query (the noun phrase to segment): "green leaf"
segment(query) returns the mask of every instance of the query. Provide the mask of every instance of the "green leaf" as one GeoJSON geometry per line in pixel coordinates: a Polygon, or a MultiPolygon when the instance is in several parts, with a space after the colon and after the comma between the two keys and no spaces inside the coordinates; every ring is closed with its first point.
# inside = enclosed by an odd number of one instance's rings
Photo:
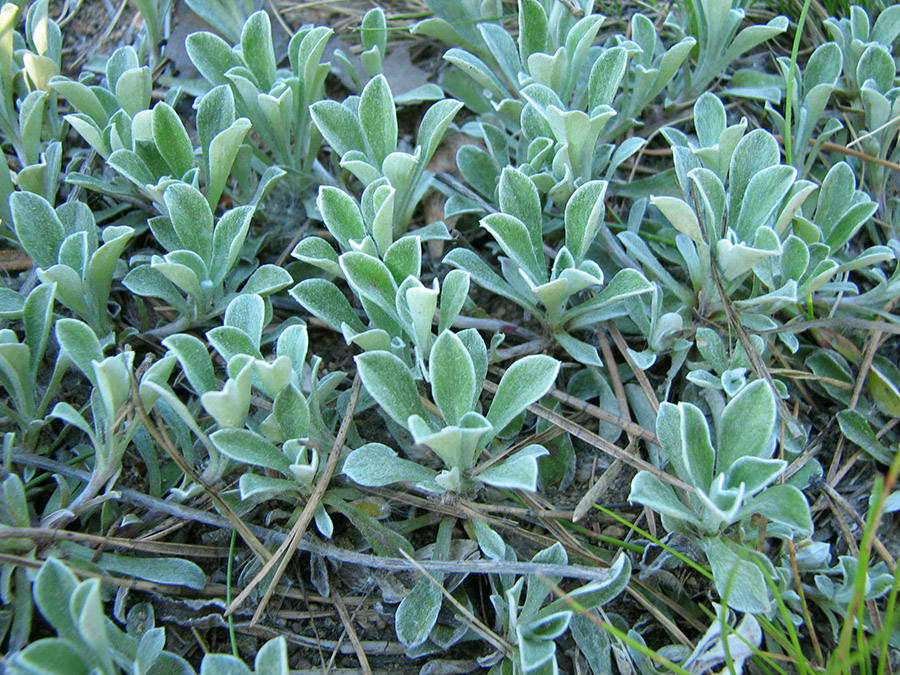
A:
{"type": "Polygon", "coordinates": [[[287,647],[286,639],[282,636],[267,641],[258,651],[254,663],[254,668],[256,675],[289,675],[289,669],[287,647]]]}
{"type": "Polygon", "coordinates": [[[253,675],[248,667],[238,658],[229,654],[220,654],[206,653],[203,658],[200,667],[200,675],[253,675]]]}
{"type": "Polygon", "coordinates": [[[287,292],[312,314],[337,331],[341,331],[341,324],[346,323],[355,333],[363,332],[366,328],[354,311],[346,298],[334,283],[321,279],[308,279],[301,282],[287,292]]]}
{"type": "Polygon", "coordinates": [[[188,334],[176,334],[163,339],[161,344],[174,353],[188,381],[196,394],[201,395],[209,391],[216,391],[217,387],[214,369],[206,347],[200,339],[188,334]]]}
{"type": "Polygon", "coordinates": [[[342,251],[351,250],[350,240],[359,242],[367,235],[359,207],[354,199],[341,189],[330,186],[321,186],[319,192],[316,203],[326,227],[338,242],[342,251]]]}
{"type": "Polygon", "coordinates": [[[601,225],[605,212],[604,199],[608,185],[608,181],[591,181],[579,187],[570,198],[565,209],[565,236],[566,246],[574,257],[576,264],[583,260],[601,225]]]}
{"type": "Polygon", "coordinates": [[[649,472],[641,471],[633,479],[631,485],[631,491],[628,498],[630,502],[636,502],[648,507],[661,514],[683,521],[694,524],[699,523],[697,515],[678,498],[672,486],[664,482],[649,472]]]}
{"type": "Polygon", "coordinates": [[[857,411],[848,409],[838,413],[837,418],[841,431],[846,438],[861,448],[872,457],[884,464],[890,464],[893,459],[894,452],[882,444],[875,434],[865,417],[857,411]]]}
{"type": "Polygon", "coordinates": [[[164,194],[164,198],[172,225],[185,247],[195,253],[208,265],[212,263],[213,239],[214,232],[213,215],[206,200],[198,190],[184,183],[174,183],[167,188],[164,194]]]}
{"type": "Polygon", "coordinates": [[[310,105],[310,115],[319,131],[332,149],[341,157],[342,157],[352,150],[365,154],[365,140],[359,118],[345,106],[331,100],[322,100],[310,105]]]}
{"type": "Polygon", "coordinates": [[[290,273],[282,267],[272,264],[265,264],[256,269],[241,290],[241,295],[254,294],[258,296],[268,296],[278,292],[286,288],[293,283],[293,279],[290,273]]]}
{"type": "Polygon", "coordinates": [[[774,395],[768,384],[763,380],[756,380],[748,385],[725,407],[718,425],[718,441],[717,472],[726,471],[739,457],[750,456],[764,458],[770,457],[773,447],[770,442],[776,419],[776,407],[774,395]]]}
{"type": "Polygon", "coordinates": [[[788,485],[775,485],[769,487],[752,499],[748,500],[738,513],[738,519],[742,519],[755,513],[761,514],[769,520],[789,528],[793,531],[799,533],[802,538],[812,535],[813,527],[809,506],[802,492],[794,486],[788,485]]]}
{"type": "MultiPolygon", "coordinates": [[[[212,238],[212,256],[208,262],[209,278],[215,284],[220,284],[239,258],[255,210],[254,206],[241,206],[230,210],[223,214],[216,225],[212,238]]],[[[206,211],[210,210],[207,205],[206,211]]]]}
{"type": "Polygon", "coordinates": [[[400,458],[394,450],[380,443],[369,443],[351,452],[344,462],[342,473],[358,484],[367,487],[380,487],[399,482],[416,482],[433,481],[436,475],[435,471],[405,459],[400,458]]]}
{"type": "Polygon", "coordinates": [[[704,539],[703,546],[712,569],[715,584],[721,598],[730,608],[736,611],[758,614],[769,614],[770,606],[765,578],[759,567],[750,560],[751,555],[750,551],[742,551],[742,555],[738,555],[730,546],[719,538],[704,539]]]}
{"type": "Polygon", "coordinates": [[[538,0],[519,0],[519,6],[518,10],[520,27],[518,40],[520,52],[520,58],[523,64],[527,62],[529,56],[535,53],[544,53],[548,51],[549,30],[548,25],[548,18],[543,6],[538,0]]]}
{"type": "Polygon", "coordinates": [[[248,362],[234,377],[227,379],[221,391],[215,390],[208,391],[201,395],[200,400],[203,407],[214,419],[219,426],[225,428],[243,426],[250,407],[252,363],[248,362]]]}
{"type": "Polygon", "coordinates": [[[509,489],[520,489],[534,492],[537,488],[537,482],[538,470],[537,459],[550,453],[541,445],[532,444],[505,460],[482,471],[475,477],[478,481],[495,487],[509,489]]]}
{"type": "Polygon", "coordinates": [[[454,99],[446,99],[434,103],[426,112],[419,126],[417,144],[422,147],[420,162],[424,165],[428,164],[438,147],[448,127],[455,116],[463,106],[463,103],[454,99]]]}
{"type": "Polygon", "coordinates": [[[531,250],[540,251],[543,245],[543,217],[539,193],[534,183],[527,175],[516,169],[508,166],[502,170],[499,185],[499,194],[500,208],[502,212],[519,220],[526,228],[531,244],[531,250]]]}
{"type": "Polygon", "coordinates": [[[96,386],[96,382],[91,361],[101,361],[103,357],[102,348],[95,334],[87,324],[75,319],[62,318],[57,321],[55,327],[55,335],[60,348],[64,351],[76,367],[96,386]]]}
{"type": "Polygon", "coordinates": [[[395,302],[397,291],[397,285],[386,265],[376,258],[361,252],[351,251],[340,255],[339,262],[349,284],[360,298],[368,300],[373,303],[395,321],[398,320],[395,302]]]}
{"type": "Polygon", "coordinates": [[[478,391],[472,359],[468,351],[460,339],[450,331],[444,331],[439,335],[432,348],[429,361],[429,371],[433,398],[443,414],[445,422],[449,425],[456,425],[462,416],[471,410],[470,405],[478,391]]]}
{"type": "Polygon", "coordinates": [[[76,640],[71,641],[57,638],[45,638],[31,644],[21,651],[12,656],[9,663],[10,672],[23,673],[30,675],[86,675],[90,672],[94,672],[82,657],[83,649],[76,640]]]}
{"type": "Polygon", "coordinates": [[[392,419],[405,428],[410,415],[417,415],[427,420],[427,414],[421,402],[418,390],[406,365],[399,358],[388,352],[374,351],[361,354],[355,357],[359,375],[368,392],[392,419]]]}
{"type": "Polygon", "coordinates": [[[496,431],[500,431],[529,405],[541,398],[553,386],[559,370],[560,364],[557,360],[545,355],[529,355],[518,360],[506,371],[499,384],[487,416],[496,431]]]}
{"type": "Polygon", "coordinates": [[[246,429],[234,428],[219,430],[210,435],[210,439],[223,454],[239,462],[276,470],[286,475],[290,475],[290,462],[276,446],[261,436],[246,429]]]}
{"type": "Polygon", "coordinates": [[[207,581],[206,576],[200,567],[190,561],[176,558],[154,556],[145,558],[131,557],[107,553],[102,553],[94,562],[97,566],[106,571],[138,578],[156,583],[164,584],[177,585],[200,590],[205,588],[207,581]]]}
{"type": "Polygon", "coordinates": [[[172,177],[180,178],[193,166],[193,146],[178,114],[171,106],[161,101],[154,106],[152,121],[153,138],[161,155],[170,169],[172,177]]]}
{"type": "Polygon", "coordinates": [[[403,599],[395,614],[395,628],[398,639],[409,649],[419,646],[426,641],[437,621],[442,602],[442,595],[440,589],[430,580],[422,577],[407,597],[403,599]]]}
{"type": "Polygon", "coordinates": [[[310,412],[308,403],[294,385],[288,385],[277,394],[273,403],[273,414],[283,434],[285,439],[299,439],[308,437],[310,412]]]}
{"type": "Polygon", "coordinates": [[[736,213],[743,200],[745,192],[753,177],[766,168],[777,165],[780,159],[780,149],[777,141],[771,133],[762,129],[757,129],[750,132],[739,141],[732,156],[730,168],[730,183],[728,197],[728,213],[736,213]]]}
{"type": "Polygon", "coordinates": [[[254,13],[245,21],[241,36],[241,56],[253,74],[261,92],[266,93],[272,88],[275,78],[276,65],[272,39],[271,26],[268,14],[264,11],[259,11],[254,13]]]}
{"type": "Polygon", "coordinates": [[[69,610],[69,600],[78,584],[77,577],[61,562],[54,558],[48,558],[41,567],[35,579],[33,590],[34,600],[43,617],[56,631],[60,637],[75,643],[79,642],[78,630],[69,610]]]}
{"type": "Polygon", "coordinates": [[[379,74],[371,80],[364,88],[359,101],[359,121],[364,136],[372,152],[373,157],[379,168],[387,156],[396,150],[398,135],[396,112],[391,92],[385,77],[379,74]]]}
{"type": "Polygon", "coordinates": [[[448,329],[461,311],[468,296],[470,281],[469,274],[461,270],[453,269],[444,277],[441,289],[440,304],[440,317],[438,329],[439,334],[448,329]]]}
{"type": "Polygon", "coordinates": [[[53,325],[53,307],[56,285],[52,284],[42,284],[30,292],[25,300],[22,313],[25,335],[25,343],[29,346],[30,360],[28,365],[29,371],[35,380],[40,365],[43,360],[50,330],[53,325]]]}
{"type": "Polygon", "coordinates": [[[48,268],[57,263],[59,249],[66,234],[63,225],[54,209],[46,199],[30,192],[14,192],[9,198],[9,204],[16,230],[16,236],[22,246],[40,268],[48,268]]]}
{"type": "Polygon", "coordinates": [[[524,223],[516,217],[502,213],[493,213],[480,220],[482,227],[488,230],[506,254],[524,270],[535,284],[545,283],[547,279],[547,273],[543,258],[543,247],[535,248],[528,230],[524,223]]]}

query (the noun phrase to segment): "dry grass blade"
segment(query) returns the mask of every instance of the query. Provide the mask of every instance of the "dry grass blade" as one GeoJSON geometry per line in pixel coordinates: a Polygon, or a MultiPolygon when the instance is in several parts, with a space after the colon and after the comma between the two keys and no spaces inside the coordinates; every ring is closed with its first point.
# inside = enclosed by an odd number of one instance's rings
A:
{"type": "Polygon", "coordinates": [[[358,375],[354,378],[346,411],[330,454],[314,490],[289,535],[271,558],[248,585],[232,603],[225,613],[226,617],[234,612],[247,598],[260,582],[278,565],[276,572],[254,614],[251,626],[259,620],[278,584],[294,551],[312,519],[330,482],[352,421],[360,390],[360,380],[358,375]]]}
{"type": "MultiPolygon", "coordinates": [[[[661,480],[686,491],[693,493],[694,488],[681,480],[662,471],[650,463],[632,455],[594,433],[539,404],[531,404],[526,410],[558,426],[577,438],[613,457],[620,460],[638,470],[642,470],[651,473],[661,480]]],[[[484,388],[491,393],[496,393],[498,386],[487,380],[484,384],[484,388]]]]}
{"type": "Polygon", "coordinates": [[[147,431],[184,473],[197,484],[202,486],[205,491],[215,503],[220,512],[226,517],[233,527],[256,555],[263,561],[267,561],[271,555],[243,521],[212,487],[205,482],[181,454],[169,438],[164,426],[153,421],[144,408],[139,394],[137,382],[132,374],[131,379],[132,399],[134,408],[147,431]]]}
{"type": "MultiPolygon", "coordinates": [[[[334,590],[333,595],[334,606],[337,611],[345,631],[353,646],[360,664],[360,669],[364,675],[372,675],[372,669],[370,665],[363,645],[353,626],[353,622],[339,593],[334,590]]],[[[337,652],[335,651],[332,661],[337,652]]]]}
{"type": "Polygon", "coordinates": [[[77,541],[89,544],[104,545],[125,550],[144,551],[165,555],[197,557],[220,558],[228,553],[227,547],[217,547],[164,542],[153,542],[138,540],[94,535],[66,530],[39,528],[28,528],[2,527],[0,531],[0,539],[13,538],[26,538],[38,541],[77,541]]]}
{"type": "Polygon", "coordinates": [[[480,621],[464,606],[455,598],[417,561],[404,551],[400,550],[401,555],[408,561],[432,583],[439,588],[441,592],[454,606],[468,622],[471,628],[496,648],[510,658],[513,654],[513,650],[511,645],[501,638],[480,621]]]}

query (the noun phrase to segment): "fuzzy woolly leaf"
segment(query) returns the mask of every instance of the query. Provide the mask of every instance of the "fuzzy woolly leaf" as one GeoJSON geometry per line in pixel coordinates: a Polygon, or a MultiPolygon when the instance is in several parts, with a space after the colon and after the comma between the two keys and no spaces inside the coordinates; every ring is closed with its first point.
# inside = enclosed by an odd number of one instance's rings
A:
{"type": "Polygon", "coordinates": [[[395,451],[381,443],[369,443],[351,452],[344,462],[342,473],[358,484],[367,487],[380,487],[399,482],[411,482],[432,481],[437,473],[432,470],[410,461],[399,457],[395,451]]]}
{"type": "Polygon", "coordinates": [[[727,471],[734,462],[741,457],[748,456],[765,458],[771,449],[770,438],[776,421],[776,405],[774,395],[768,384],[763,380],[756,380],[748,385],[725,407],[718,425],[718,441],[717,472],[727,471]]]}
{"type": "Polygon", "coordinates": [[[418,415],[424,419],[428,417],[421,402],[418,390],[406,365],[398,358],[389,352],[373,351],[358,355],[355,359],[359,375],[367,391],[393,420],[405,427],[410,416],[418,415]]]}
{"type": "Polygon", "coordinates": [[[553,386],[559,370],[560,364],[557,360],[545,355],[529,355],[515,362],[502,377],[488,413],[486,417],[498,433],[529,405],[541,398],[553,386]]]}
{"type": "Polygon", "coordinates": [[[221,452],[236,461],[277,470],[286,475],[290,475],[290,462],[276,446],[261,436],[248,430],[236,428],[234,429],[222,429],[210,435],[210,439],[221,452]]]}

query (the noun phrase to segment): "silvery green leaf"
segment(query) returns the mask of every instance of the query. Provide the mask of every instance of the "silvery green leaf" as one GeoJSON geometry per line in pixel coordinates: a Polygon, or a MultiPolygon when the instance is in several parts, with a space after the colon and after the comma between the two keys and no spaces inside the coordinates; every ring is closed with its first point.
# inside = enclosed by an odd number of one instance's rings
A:
{"type": "Polygon", "coordinates": [[[422,258],[421,241],[416,237],[404,237],[392,242],[384,253],[383,261],[391,272],[394,279],[398,284],[408,277],[418,278],[421,273],[421,262],[422,258]]]}
{"type": "Polygon", "coordinates": [[[382,74],[371,79],[363,90],[359,102],[359,122],[364,136],[373,153],[373,157],[378,167],[382,164],[387,155],[396,150],[398,134],[396,112],[391,92],[386,79],[382,74]]]}
{"type": "Polygon", "coordinates": [[[524,225],[531,243],[531,249],[536,251],[541,249],[543,245],[543,217],[540,199],[537,188],[529,177],[517,169],[507,166],[501,172],[499,184],[499,198],[500,208],[503,213],[516,218],[524,225]]]}
{"type": "Polygon", "coordinates": [[[657,435],[676,471],[680,477],[700,490],[708,491],[712,481],[716,459],[716,453],[711,443],[708,425],[702,411],[691,403],[680,403],[676,406],[666,403],[661,406],[657,418],[657,435]]]}
{"type": "Polygon", "coordinates": [[[420,124],[417,137],[417,145],[422,148],[420,162],[424,165],[428,164],[438,147],[446,131],[454,117],[462,107],[463,103],[454,99],[444,99],[433,104],[424,115],[420,124]]]}
{"type": "Polygon", "coordinates": [[[537,480],[538,472],[537,459],[550,453],[544,446],[532,444],[507,459],[484,470],[475,477],[478,481],[495,487],[509,489],[520,489],[534,492],[537,488],[537,480]]]}
{"type": "Polygon", "coordinates": [[[693,209],[683,200],[675,197],[662,196],[660,197],[651,197],[650,204],[658,208],[677,231],[686,235],[696,242],[701,244],[705,242],[699,221],[693,209]]]}
{"type": "Polygon", "coordinates": [[[300,490],[297,481],[249,473],[245,473],[240,476],[238,485],[241,499],[246,500],[262,501],[266,499],[291,498],[299,494],[300,490]]]}
{"type": "Polygon", "coordinates": [[[236,376],[227,380],[221,391],[214,390],[208,391],[201,395],[200,400],[203,407],[214,419],[221,428],[239,427],[243,425],[249,410],[251,393],[252,362],[248,362],[239,372],[236,376]]]}
{"type": "Polygon", "coordinates": [[[116,264],[135,232],[131,227],[125,227],[117,236],[108,238],[92,255],[88,264],[88,271],[94,287],[94,295],[99,305],[105,307],[108,299],[116,264]]]}
{"type": "Polygon", "coordinates": [[[360,240],[364,238],[366,233],[359,207],[355,200],[341,189],[329,186],[321,186],[319,192],[316,203],[325,225],[338,242],[343,252],[350,249],[350,240],[360,240]]]}
{"type": "MultiPolygon", "coordinates": [[[[13,320],[21,318],[23,310],[25,299],[22,295],[14,290],[3,286],[0,290],[0,318],[4,319],[13,320]]],[[[50,283],[45,283],[38,287],[44,286],[51,287],[56,284],[50,283]]]]}
{"type": "Polygon", "coordinates": [[[712,570],[715,584],[721,598],[732,610],[754,614],[769,614],[770,604],[765,578],[758,565],[750,560],[752,554],[747,550],[742,551],[743,556],[739,555],[724,541],[718,538],[708,538],[702,543],[712,570]]]}
{"type": "Polygon", "coordinates": [[[290,475],[290,462],[278,448],[260,435],[242,428],[232,428],[230,429],[221,429],[210,435],[210,439],[222,453],[236,461],[277,470],[286,475],[290,475]]]}
{"type": "Polygon", "coordinates": [[[480,518],[472,518],[471,521],[475,532],[475,536],[481,550],[488,558],[499,561],[504,560],[506,549],[506,545],[502,537],[480,518]]]}
{"type": "Polygon", "coordinates": [[[396,322],[397,318],[395,304],[397,285],[388,268],[378,259],[361,252],[351,251],[340,255],[339,262],[349,284],[356,294],[362,299],[366,299],[373,303],[396,322]]]}
{"type": "Polygon", "coordinates": [[[699,97],[694,105],[694,126],[701,147],[711,147],[716,146],[727,125],[727,120],[725,108],[721,100],[716,95],[706,91],[699,97]]]}
{"type": "Polygon", "coordinates": [[[284,637],[280,636],[267,641],[258,651],[254,662],[254,670],[257,675],[289,675],[289,669],[287,649],[287,644],[284,637]]]}
{"type": "Polygon", "coordinates": [[[811,518],[809,506],[802,492],[792,485],[774,485],[767,488],[755,497],[746,502],[738,514],[738,520],[757,513],[762,515],[770,521],[787,527],[803,536],[810,536],[813,531],[813,524],[811,518]]]}
{"type": "MultiPolygon", "coordinates": [[[[566,598],[571,598],[587,611],[597,607],[601,607],[614,599],[623,591],[630,581],[632,569],[630,559],[626,554],[620,553],[613,564],[606,572],[608,576],[606,579],[593,581],[568,593],[566,598]]],[[[541,614],[557,612],[566,608],[570,607],[565,598],[558,598],[541,610],[541,614]]]]}
{"type": "Polygon", "coordinates": [[[432,347],[429,361],[430,379],[433,398],[440,409],[447,424],[456,425],[464,414],[470,411],[470,405],[478,390],[473,363],[470,354],[462,342],[453,332],[448,330],[441,333],[432,347]]]}
{"type": "Polygon", "coordinates": [[[188,305],[175,286],[158,270],[148,265],[141,265],[130,271],[122,281],[123,285],[137,295],[147,297],[155,297],[163,299],[168,304],[174,307],[180,314],[187,315],[189,311],[188,305]]]}
{"type": "Polygon", "coordinates": [[[107,160],[107,163],[120,174],[139,187],[144,187],[156,184],[156,179],[145,161],[136,153],[127,149],[120,149],[114,151],[107,160]]]}
{"type": "Polygon", "coordinates": [[[84,323],[75,319],[62,318],[55,323],[55,331],[56,339],[60,347],[67,355],[74,365],[96,386],[92,364],[93,361],[101,361],[103,357],[102,348],[94,332],[84,323]]]}
{"type": "Polygon", "coordinates": [[[766,224],[783,199],[788,194],[798,171],[793,167],[781,165],[776,165],[759,171],[751,178],[743,197],[735,230],[739,238],[744,241],[751,241],[758,228],[766,224]]]}
{"type": "Polygon", "coordinates": [[[276,65],[272,42],[271,25],[267,12],[259,11],[251,15],[244,23],[241,38],[241,56],[254,75],[261,91],[266,92],[270,90],[274,82],[276,65]]]}
{"type": "Polygon", "coordinates": [[[409,482],[432,481],[436,475],[435,471],[405,459],[400,458],[395,451],[380,443],[369,443],[351,452],[344,462],[342,473],[355,482],[366,487],[380,487],[398,482],[409,482]]]}
{"type": "Polygon", "coordinates": [[[730,466],[727,472],[727,484],[731,487],[737,487],[744,483],[747,496],[752,496],[772,484],[784,471],[787,466],[787,461],[778,459],[763,459],[756,457],[746,456],[738,459],[730,466]]]}
{"type": "Polygon", "coordinates": [[[79,644],[79,640],[77,627],[69,610],[69,601],[78,584],[78,579],[64,564],[55,558],[49,557],[41,566],[35,579],[33,589],[34,600],[43,617],[54,629],[61,638],[79,644]]]}
{"type": "Polygon", "coordinates": [[[763,380],[756,380],[748,385],[725,407],[718,425],[718,440],[717,471],[726,471],[739,457],[750,456],[764,458],[770,457],[773,447],[770,441],[776,418],[776,410],[774,394],[768,384],[763,380]]]}
{"type": "Polygon", "coordinates": [[[167,188],[164,194],[164,198],[174,230],[178,235],[184,247],[194,252],[205,262],[212,263],[213,239],[213,215],[206,200],[200,192],[189,185],[182,183],[174,183],[167,188]]]}
{"type": "Polygon", "coordinates": [[[762,642],[763,634],[759,623],[752,614],[745,615],[735,629],[723,640],[721,635],[728,625],[728,612],[714,603],[719,613],[718,617],[698,642],[694,650],[681,665],[689,672],[710,672],[724,663],[728,663],[728,670],[735,675],[742,675],[745,661],[755,655],[762,642]]]}
{"type": "Polygon", "coordinates": [[[430,289],[419,284],[412,284],[398,292],[398,297],[405,297],[412,326],[415,345],[422,353],[422,357],[429,352],[432,338],[431,328],[436,310],[438,297],[437,280],[435,280],[434,286],[430,289]]]}
{"type": "Polygon", "coordinates": [[[195,393],[201,395],[209,391],[217,390],[215,375],[209,355],[205,346],[202,341],[192,335],[186,334],[177,334],[165,338],[161,344],[175,354],[183,371],[195,393]]]}
{"type": "Polygon", "coordinates": [[[631,485],[631,491],[628,498],[630,502],[636,502],[648,507],[661,514],[669,516],[679,520],[694,524],[699,524],[698,515],[686,506],[677,496],[671,485],[665,483],[654,475],[642,470],[633,479],[631,485]]]}
{"type": "Polygon", "coordinates": [[[224,326],[236,328],[245,333],[250,339],[254,347],[258,350],[262,334],[266,321],[265,303],[259,295],[248,293],[243,293],[233,299],[226,309],[224,317],[224,326]]]}
{"type": "Polygon", "coordinates": [[[93,89],[81,82],[75,81],[62,76],[54,76],[48,82],[49,88],[57,92],[70,102],[79,112],[85,114],[100,128],[104,128],[109,120],[109,115],[93,89]]]}
{"type": "Polygon", "coordinates": [[[102,553],[92,561],[100,568],[106,571],[138,578],[156,583],[178,585],[194,589],[203,589],[206,585],[207,579],[201,568],[192,562],[184,559],[154,556],[149,558],[142,558],[106,553],[102,553]]]}
{"type": "MultiPolygon", "coordinates": [[[[524,672],[541,672],[554,673],[558,672],[558,666],[555,659],[556,645],[554,641],[532,640],[519,635],[517,643],[519,650],[519,661],[524,672]]],[[[518,625],[516,629],[518,634],[520,630],[518,625]]],[[[537,4],[536,0],[532,0],[537,4]]]]}
{"type": "Polygon", "coordinates": [[[55,284],[43,283],[30,292],[24,302],[21,313],[24,326],[25,342],[30,350],[28,368],[33,378],[35,377],[45,352],[50,330],[53,325],[53,305],[56,288],[55,284]]]}
{"type": "Polygon", "coordinates": [[[486,417],[498,433],[529,405],[541,398],[553,386],[561,364],[556,360],[544,355],[529,355],[518,360],[508,369],[501,379],[486,417]]]}
{"type": "Polygon", "coordinates": [[[780,254],[780,250],[768,250],[758,248],[741,243],[733,243],[728,239],[719,239],[716,243],[715,247],[717,263],[723,277],[730,282],[737,279],[751,270],[764,259],[780,254]]]}
{"type": "Polygon", "coordinates": [[[285,356],[291,359],[293,368],[299,377],[302,376],[303,366],[306,360],[309,342],[307,328],[305,324],[294,324],[285,328],[278,337],[276,344],[276,352],[277,356],[285,356]]]}
{"type": "MultiPolygon", "coordinates": [[[[207,200],[211,208],[218,204],[228,178],[231,172],[243,142],[251,127],[250,120],[242,117],[235,120],[225,129],[215,135],[204,150],[203,157],[208,167],[206,191],[207,195],[207,200]]],[[[225,91],[231,91],[225,87],[225,91]]]]}
{"type": "Polygon", "coordinates": [[[149,66],[130,69],[122,73],[115,84],[115,96],[124,112],[133,118],[138,112],[148,109],[151,101],[152,93],[152,77],[149,66]]]}
{"type": "Polygon", "coordinates": [[[59,249],[66,234],[62,223],[51,205],[41,196],[28,192],[17,191],[10,195],[9,204],[16,230],[16,235],[20,243],[38,267],[48,268],[57,263],[59,249]]]}
{"type": "Polygon", "coordinates": [[[565,234],[566,247],[571,253],[576,263],[583,260],[601,225],[605,212],[604,199],[608,185],[607,181],[591,181],[579,187],[570,198],[565,209],[565,234]]]}
{"type": "Polygon", "coordinates": [[[408,368],[399,358],[388,352],[369,352],[358,355],[355,359],[359,375],[367,391],[393,420],[402,426],[406,426],[408,418],[412,415],[418,415],[423,418],[427,417],[417,389],[408,368]]]}
{"type": "Polygon", "coordinates": [[[622,79],[625,75],[628,57],[627,49],[622,46],[615,46],[604,50],[591,69],[588,88],[588,102],[589,112],[602,105],[612,105],[622,79]]]}
{"type": "Polygon", "coordinates": [[[444,55],[444,59],[454,65],[484,88],[488,89],[496,98],[501,99],[508,95],[506,89],[491,69],[478,57],[462,49],[456,48],[451,48],[444,55]]]}
{"type": "Polygon", "coordinates": [[[543,248],[535,248],[528,229],[524,223],[514,216],[503,213],[493,213],[480,220],[482,227],[489,231],[505,253],[527,273],[531,281],[535,283],[543,283],[547,281],[546,267],[543,260],[543,248]]]}
{"type": "Polygon", "coordinates": [[[631,268],[627,268],[619,271],[611,281],[604,287],[602,291],[589,300],[564,313],[561,320],[572,330],[590,325],[595,322],[594,313],[599,312],[628,298],[650,292],[654,289],[654,285],[639,271],[631,268]]]}
{"type": "Polygon", "coordinates": [[[893,457],[894,451],[886,447],[877,437],[865,417],[857,411],[849,409],[838,413],[837,418],[842,434],[850,441],[858,446],[875,459],[885,464],[890,464],[893,457]]]}
{"type": "Polygon", "coordinates": [[[448,329],[459,314],[468,296],[470,277],[466,271],[453,269],[445,277],[441,288],[440,305],[440,317],[438,329],[439,334],[448,329]]]}
{"type": "Polygon", "coordinates": [[[153,138],[162,157],[170,169],[172,178],[180,178],[193,166],[193,145],[176,111],[165,102],[161,101],[154,106],[152,120],[153,138]]]}
{"type": "Polygon", "coordinates": [[[778,164],[780,160],[780,148],[778,142],[771,133],[762,129],[756,129],[747,134],[738,142],[731,160],[730,175],[730,184],[728,196],[728,210],[731,214],[739,210],[738,204],[742,203],[746,189],[755,175],[764,169],[778,164]]]}
{"type": "Polygon", "coordinates": [[[335,330],[341,330],[341,324],[345,323],[356,332],[363,332],[365,327],[350,305],[347,299],[334,283],[321,279],[308,279],[301,282],[287,292],[310,312],[335,330]]]}
{"type": "Polygon", "coordinates": [[[526,62],[529,56],[534,53],[547,51],[549,37],[548,18],[545,9],[538,0],[519,0],[519,19],[520,27],[518,40],[521,62],[526,62]]]}
{"type": "Polygon", "coordinates": [[[84,648],[80,646],[78,640],[66,640],[59,638],[44,638],[34,642],[10,657],[9,666],[10,672],[21,673],[29,675],[88,675],[92,672],[91,665],[84,660],[84,648]]]}
{"type": "Polygon", "coordinates": [[[344,278],[338,262],[338,256],[331,244],[319,237],[312,236],[302,238],[291,252],[291,256],[305,263],[313,265],[339,278],[344,278]]]}
{"type": "Polygon", "coordinates": [[[466,248],[458,247],[451,250],[443,259],[443,263],[467,272],[477,284],[493,293],[506,298],[534,313],[538,313],[537,306],[518,292],[507,282],[498,275],[474,252],[466,248]]]}
{"type": "Polygon", "coordinates": [[[282,267],[271,264],[265,264],[256,269],[256,270],[247,281],[241,290],[241,295],[254,294],[258,296],[267,296],[278,292],[286,288],[293,283],[293,279],[290,273],[282,267]]]}
{"type": "Polygon", "coordinates": [[[310,107],[310,114],[319,131],[331,147],[342,157],[352,150],[365,154],[365,142],[359,118],[346,106],[331,100],[323,100],[313,103],[310,107]]]}
{"type": "Polygon", "coordinates": [[[398,639],[409,649],[423,644],[427,639],[437,621],[442,602],[442,596],[440,588],[427,578],[421,578],[411,592],[400,604],[395,615],[395,628],[398,639]]]}
{"type": "Polygon", "coordinates": [[[263,358],[257,347],[253,344],[252,340],[243,330],[230,326],[218,326],[207,332],[206,337],[210,344],[228,364],[235,355],[244,355],[258,359],[263,358]]]}
{"type": "Polygon", "coordinates": [[[273,361],[254,360],[254,372],[262,384],[264,389],[271,397],[275,397],[290,381],[293,372],[291,359],[286,356],[279,356],[273,361]]]}
{"type": "Polygon", "coordinates": [[[230,654],[224,654],[206,653],[203,658],[200,667],[200,675],[253,675],[249,668],[245,665],[241,659],[230,654]]]}
{"type": "MultiPolygon", "coordinates": [[[[457,151],[456,160],[459,171],[469,186],[482,195],[492,200],[500,177],[500,168],[490,154],[475,145],[464,145],[457,151]]],[[[473,202],[465,202],[469,208],[476,209],[483,212],[484,208],[479,206],[473,202]]],[[[451,198],[463,199],[459,195],[455,195],[451,198]]]]}
{"type": "Polygon", "coordinates": [[[296,439],[308,437],[309,429],[309,421],[310,415],[309,406],[306,400],[294,385],[288,385],[276,395],[273,404],[273,414],[283,434],[286,439],[296,439]]]}
{"type": "Polygon", "coordinates": [[[140,637],[135,658],[136,670],[140,669],[140,672],[148,672],[158,660],[162,652],[165,645],[165,628],[161,627],[156,627],[148,630],[140,637]]]}
{"type": "Polygon", "coordinates": [[[602,367],[603,363],[597,351],[596,347],[576,338],[564,331],[558,331],[554,333],[554,338],[572,358],[581,364],[598,367],[602,367]]]}
{"type": "Polygon", "coordinates": [[[106,409],[107,421],[112,422],[125,402],[131,399],[131,377],[134,352],[125,352],[108,357],[99,361],[91,361],[94,373],[93,383],[94,382],[106,409]]]}

